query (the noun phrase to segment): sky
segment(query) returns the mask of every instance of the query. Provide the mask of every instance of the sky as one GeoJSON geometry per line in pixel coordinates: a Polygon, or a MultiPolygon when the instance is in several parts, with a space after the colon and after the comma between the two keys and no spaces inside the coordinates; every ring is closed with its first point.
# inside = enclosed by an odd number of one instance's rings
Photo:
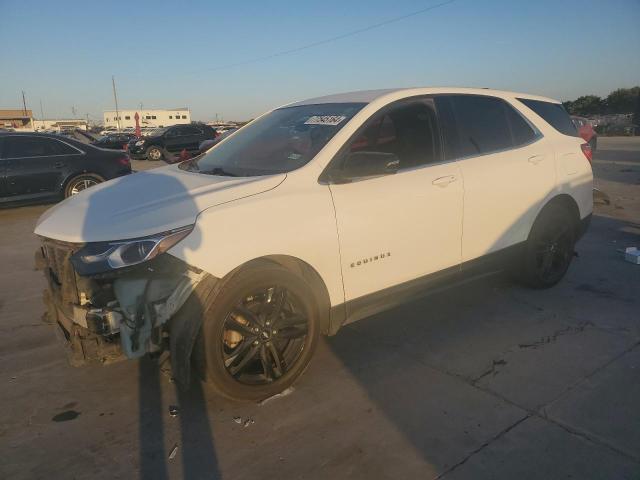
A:
{"type": "Polygon", "coordinates": [[[607,95],[611,90],[640,84],[640,0],[461,0],[366,31],[282,55],[272,56],[394,19],[443,2],[439,0],[294,1],[290,0],[254,1],[142,1],[0,0],[0,108],[22,108],[22,89],[35,116],[39,118],[41,101],[45,118],[68,118],[75,115],[101,121],[103,111],[114,108],[111,78],[115,75],[120,109],[189,107],[196,120],[246,120],[276,106],[311,97],[354,90],[418,86],[471,86],[515,90],[567,100],[586,94],[607,95]]]}

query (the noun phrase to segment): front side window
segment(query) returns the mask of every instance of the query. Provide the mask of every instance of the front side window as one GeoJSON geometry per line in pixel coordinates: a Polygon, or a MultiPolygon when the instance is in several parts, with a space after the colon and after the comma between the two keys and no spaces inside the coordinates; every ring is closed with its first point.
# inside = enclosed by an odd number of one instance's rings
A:
{"type": "Polygon", "coordinates": [[[363,108],[363,103],[328,103],[323,104],[286,107],[275,110],[250,123],[201,157],[180,164],[181,169],[217,175],[244,176],[255,176],[289,172],[307,164],[355,114],[363,108]]]}
{"type": "Polygon", "coordinates": [[[393,154],[399,159],[399,169],[412,168],[431,163],[441,161],[438,127],[433,107],[425,101],[411,101],[394,106],[373,117],[365,127],[364,131],[353,140],[348,149],[350,153],[357,152],[368,152],[393,154]]]}

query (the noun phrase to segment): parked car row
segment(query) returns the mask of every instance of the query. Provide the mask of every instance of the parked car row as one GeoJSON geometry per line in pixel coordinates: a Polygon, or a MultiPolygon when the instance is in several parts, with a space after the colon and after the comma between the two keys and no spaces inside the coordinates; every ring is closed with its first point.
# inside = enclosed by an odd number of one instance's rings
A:
{"type": "Polygon", "coordinates": [[[95,147],[64,136],[38,133],[0,133],[0,205],[11,205],[56,200],[72,196],[85,189],[107,180],[126,175],[131,173],[130,161],[126,153],[111,151],[95,147]]]}
{"type": "Polygon", "coordinates": [[[216,138],[216,130],[205,124],[185,124],[157,129],[146,137],[130,140],[128,146],[128,151],[131,157],[135,159],[146,159],[154,161],[163,160],[171,163],[184,151],[188,152],[191,156],[200,153],[200,144],[206,140],[212,140],[216,138]]]}

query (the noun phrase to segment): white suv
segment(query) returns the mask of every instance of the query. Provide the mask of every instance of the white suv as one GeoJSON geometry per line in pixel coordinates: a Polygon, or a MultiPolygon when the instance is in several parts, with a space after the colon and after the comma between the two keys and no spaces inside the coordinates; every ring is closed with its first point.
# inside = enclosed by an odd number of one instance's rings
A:
{"type": "Polygon", "coordinates": [[[320,334],[335,334],[341,326],[430,291],[508,265],[522,281],[536,288],[551,287],[564,276],[574,253],[574,244],[587,226],[592,210],[592,175],[589,146],[581,140],[564,108],[555,100],[523,94],[482,89],[418,88],[348,93],[294,103],[264,114],[201,156],[185,162],[105,182],[59,204],[43,214],[34,231],[43,239],[38,261],[50,284],[46,296],[50,318],[62,329],[70,345],[70,358],[74,364],[139,357],[149,352],[170,351],[174,378],[185,385],[189,381],[191,365],[222,394],[239,399],[263,399],[286,388],[302,373],[309,361],[320,334]]]}

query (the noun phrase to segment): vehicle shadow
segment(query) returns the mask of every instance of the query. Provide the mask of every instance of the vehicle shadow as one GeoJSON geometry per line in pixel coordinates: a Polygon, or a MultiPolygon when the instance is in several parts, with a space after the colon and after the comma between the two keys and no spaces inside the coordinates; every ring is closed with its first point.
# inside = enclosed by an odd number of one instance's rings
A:
{"type": "MultiPolygon", "coordinates": [[[[211,425],[201,384],[191,371],[189,361],[182,362],[181,369],[183,375],[175,379],[169,374],[169,362],[162,356],[146,354],[139,359],[138,393],[139,475],[141,479],[165,479],[179,477],[190,479],[221,479],[211,425]],[[169,405],[165,402],[171,398],[177,398],[176,405],[169,405]],[[181,465],[181,476],[175,471],[178,461],[181,465]]],[[[157,233],[163,232],[165,218],[157,217],[157,201],[167,201],[180,210],[185,225],[192,223],[200,211],[188,189],[175,174],[171,173],[171,166],[116,179],[81,193],[73,201],[86,201],[86,209],[83,213],[83,233],[86,238],[94,237],[97,232],[105,232],[105,224],[113,226],[113,231],[123,230],[137,230],[139,225],[151,229],[157,223],[157,233]],[[140,192],[136,182],[131,182],[135,176],[152,175],[158,192],[140,192]]],[[[140,278],[156,278],[160,280],[186,274],[188,266],[181,262],[172,262],[156,271],[150,269],[140,278]]],[[[203,307],[196,296],[192,295],[190,299],[190,314],[197,318],[203,318],[203,307]]],[[[195,246],[199,244],[200,233],[196,227],[191,233],[195,246]]],[[[147,286],[138,301],[147,302],[147,286]]],[[[169,349],[169,343],[165,340],[165,351],[169,349]]],[[[119,240],[103,238],[99,240],[119,240]]]]}
{"type": "MultiPolygon", "coordinates": [[[[554,379],[555,371],[515,362],[527,362],[526,344],[567,328],[577,332],[585,328],[626,328],[633,323],[631,300],[637,278],[610,244],[633,245],[638,242],[638,225],[628,222],[595,216],[590,230],[577,245],[578,256],[565,279],[551,290],[533,291],[521,287],[506,274],[496,274],[436,293],[343,327],[336,336],[326,340],[330,353],[337,358],[348,374],[411,445],[424,462],[421,468],[433,467],[442,475],[497,436],[528,418],[536,402],[544,403],[570,386],[555,379],[545,384],[545,375],[554,379]],[[515,373],[493,393],[493,380],[503,378],[512,367],[515,373]],[[535,400],[523,393],[535,383],[540,382],[540,391],[535,400]],[[609,309],[618,309],[618,325],[612,325],[613,319],[600,317],[609,309]]],[[[586,359],[577,354],[575,367],[562,366],[558,370],[570,371],[576,381],[586,359]]],[[[515,478],[518,466],[510,465],[512,476],[503,472],[498,478],[515,478]]],[[[408,473],[400,468],[399,475],[408,473]]],[[[639,330],[628,335],[640,335],[639,330]]]]}

